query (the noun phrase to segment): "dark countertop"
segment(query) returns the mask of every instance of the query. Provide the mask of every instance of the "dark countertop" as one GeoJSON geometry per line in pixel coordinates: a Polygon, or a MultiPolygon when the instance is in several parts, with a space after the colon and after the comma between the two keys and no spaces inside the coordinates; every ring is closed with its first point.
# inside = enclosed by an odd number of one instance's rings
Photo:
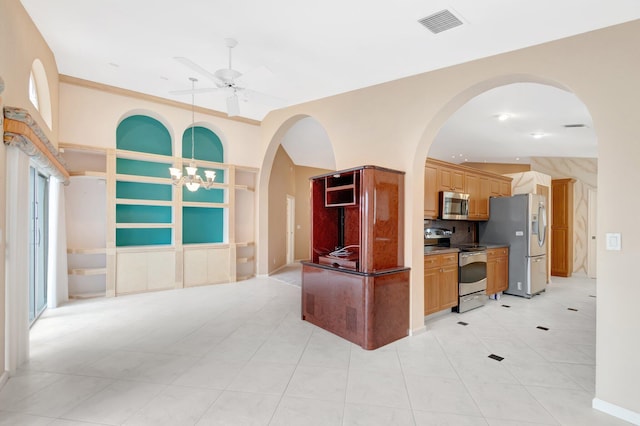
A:
{"type": "MultiPolygon", "coordinates": [[[[450,253],[456,253],[460,251],[458,248],[452,247],[428,246],[424,246],[424,255],[430,255],[450,253]]],[[[480,245],[487,247],[488,249],[501,248],[509,248],[509,244],[505,243],[481,243],[480,245]]]]}
{"type": "Polygon", "coordinates": [[[447,247],[431,246],[424,246],[424,255],[432,255],[439,254],[452,253],[456,253],[460,251],[458,248],[447,247]]]}
{"type": "Polygon", "coordinates": [[[483,246],[485,246],[490,249],[495,248],[505,248],[503,247],[509,248],[509,244],[507,243],[482,243],[483,246]]]}

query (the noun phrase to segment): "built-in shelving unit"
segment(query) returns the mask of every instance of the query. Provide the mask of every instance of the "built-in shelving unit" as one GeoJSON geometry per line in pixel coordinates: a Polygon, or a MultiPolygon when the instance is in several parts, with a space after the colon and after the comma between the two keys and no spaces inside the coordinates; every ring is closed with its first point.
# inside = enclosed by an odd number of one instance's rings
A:
{"type": "Polygon", "coordinates": [[[60,144],[61,151],[70,172],[70,183],[65,189],[67,241],[67,257],[69,281],[69,298],[85,298],[105,296],[107,268],[106,263],[106,202],[107,198],[106,185],[107,174],[106,169],[106,150],[88,146],[60,144]]]}
{"type": "Polygon", "coordinates": [[[255,222],[257,168],[222,163],[222,146],[215,133],[196,126],[196,136],[204,133],[204,143],[196,142],[195,159],[191,159],[191,138],[183,138],[182,155],[175,155],[169,131],[155,119],[143,116],[132,116],[122,121],[118,128],[116,149],[105,149],[73,144],[61,144],[72,176],[67,192],[68,218],[68,266],[71,297],[110,296],[243,280],[256,275],[255,222]],[[190,192],[184,186],[173,186],[168,167],[183,169],[191,162],[195,163],[201,176],[205,170],[215,170],[216,178],[211,188],[190,192]]]}

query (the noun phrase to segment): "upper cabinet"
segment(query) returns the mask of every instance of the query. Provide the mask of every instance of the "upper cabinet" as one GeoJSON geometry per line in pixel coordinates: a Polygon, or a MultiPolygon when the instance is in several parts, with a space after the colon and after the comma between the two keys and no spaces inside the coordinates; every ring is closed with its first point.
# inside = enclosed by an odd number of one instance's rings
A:
{"type": "Polygon", "coordinates": [[[425,165],[424,219],[438,219],[438,192],[443,191],[448,191],[466,193],[470,195],[469,202],[469,220],[489,220],[489,197],[511,196],[511,178],[472,168],[428,158],[425,165]]]}
{"type": "Polygon", "coordinates": [[[437,183],[438,191],[465,192],[465,172],[457,169],[445,167],[439,167],[437,174],[438,178],[437,183]]]}

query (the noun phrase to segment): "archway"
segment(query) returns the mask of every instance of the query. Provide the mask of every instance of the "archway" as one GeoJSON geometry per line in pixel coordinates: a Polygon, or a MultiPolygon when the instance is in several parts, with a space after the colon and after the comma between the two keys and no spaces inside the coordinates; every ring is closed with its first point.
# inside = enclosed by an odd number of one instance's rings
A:
{"type": "MultiPolygon", "coordinates": [[[[436,139],[438,134],[448,120],[465,104],[481,94],[498,87],[516,83],[537,83],[570,92],[572,91],[558,82],[531,75],[519,74],[513,75],[499,76],[470,86],[454,97],[442,107],[426,127],[418,145],[414,161],[413,170],[416,176],[424,176],[424,160],[428,157],[429,150],[436,139]]],[[[424,182],[420,188],[414,188],[414,204],[412,208],[411,228],[415,231],[411,234],[412,244],[410,251],[412,255],[412,291],[411,330],[415,333],[424,329],[423,311],[424,297],[424,271],[422,259],[423,255],[422,247],[423,243],[422,238],[417,230],[421,229],[423,220],[424,182]]]]}
{"type": "Polygon", "coordinates": [[[258,241],[262,242],[258,249],[258,274],[269,274],[287,265],[287,250],[294,250],[294,260],[305,259],[308,255],[309,228],[308,187],[308,178],[335,168],[335,160],[330,140],[323,126],[315,118],[304,115],[297,115],[283,122],[274,135],[266,151],[259,178],[259,232],[258,241]],[[295,213],[287,211],[287,204],[291,205],[296,198],[302,201],[295,203],[295,213]],[[295,248],[287,247],[288,241],[294,241],[295,248]],[[294,218],[294,222],[287,221],[288,213],[294,218]],[[287,229],[287,223],[291,224],[296,229],[287,229]],[[289,238],[290,231],[295,233],[294,238],[289,238]]]}

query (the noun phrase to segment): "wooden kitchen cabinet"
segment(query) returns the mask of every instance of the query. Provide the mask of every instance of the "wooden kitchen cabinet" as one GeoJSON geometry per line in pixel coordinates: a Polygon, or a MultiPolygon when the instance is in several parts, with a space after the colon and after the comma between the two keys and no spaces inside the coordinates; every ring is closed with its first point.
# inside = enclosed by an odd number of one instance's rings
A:
{"type": "Polygon", "coordinates": [[[437,174],[438,170],[437,167],[428,164],[425,165],[424,190],[424,217],[434,219],[438,217],[438,202],[439,204],[437,181],[437,174]]]}
{"type": "Polygon", "coordinates": [[[428,158],[425,164],[424,213],[424,219],[437,219],[439,212],[439,191],[446,191],[459,192],[469,194],[469,220],[489,220],[489,197],[511,196],[511,178],[461,165],[454,164],[434,159],[428,158]]]}
{"type": "Polygon", "coordinates": [[[438,177],[437,181],[438,191],[463,192],[465,191],[465,175],[464,171],[453,168],[447,168],[440,167],[438,170],[438,177]]]}
{"type": "Polygon", "coordinates": [[[487,249],[487,283],[486,294],[490,295],[507,290],[509,284],[508,280],[509,276],[508,269],[508,259],[509,249],[506,247],[502,247],[498,248],[491,248],[487,249]]]}
{"type": "Polygon", "coordinates": [[[458,302],[458,252],[451,253],[427,255],[424,258],[424,316],[457,306],[458,302]]]}

